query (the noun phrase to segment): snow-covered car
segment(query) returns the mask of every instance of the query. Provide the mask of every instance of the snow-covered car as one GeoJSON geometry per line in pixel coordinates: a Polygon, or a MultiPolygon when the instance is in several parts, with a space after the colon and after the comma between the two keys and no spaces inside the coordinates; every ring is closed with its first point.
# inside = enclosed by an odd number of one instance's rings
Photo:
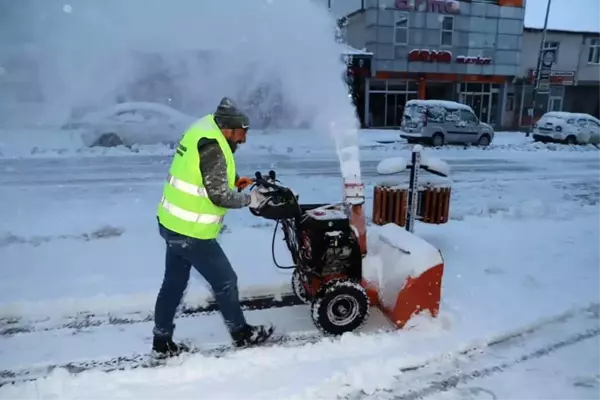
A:
{"type": "Polygon", "coordinates": [[[471,108],[467,105],[452,101],[438,100],[410,100],[405,104],[400,136],[410,143],[429,143],[436,147],[451,143],[464,144],[476,144],[480,146],[490,145],[494,137],[494,131],[491,126],[480,121],[471,108]]]}
{"type": "Polygon", "coordinates": [[[61,128],[81,131],[83,143],[90,147],[97,146],[110,147],[120,145],[131,146],[135,144],[172,144],[177,142],[187,127],[194,122],[194,118],[170,107],[159,103],[141,102],[129,102],[86,113],[80,118],[66,122],[61,128]]]}
{"type": "Polygon", "coordinates": [[[588,114],[581,113],[559,112],[546,112],[535,125],[533,131],[533,137],[534,141],[547,142],[558,142],[568,144],[577,144],[600,143],[600,120],[588,114]]]}

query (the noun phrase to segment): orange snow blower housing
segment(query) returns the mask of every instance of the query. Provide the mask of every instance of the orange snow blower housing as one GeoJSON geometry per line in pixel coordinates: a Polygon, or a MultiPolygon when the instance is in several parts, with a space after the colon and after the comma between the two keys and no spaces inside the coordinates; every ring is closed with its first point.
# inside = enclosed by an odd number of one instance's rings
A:
{"type": "Polygon", "coordinates": [[[351,223],[358,238],[363,258],[361,283],[366,290],[372,306],[379,308],[389,321],[399,329],[403,328],[412,316],[426,310],[434,317],[438,315],[441,298],[441,288],[444,266],[443,258],[440,251],[424,240],[395,224],[390,223],[380,227],[373,227],[370,236],[367,236],[366,221],[364,210],[364,188],[362,184],[345,184],[344,191],[345,202],[351,207],[351,223]]]}

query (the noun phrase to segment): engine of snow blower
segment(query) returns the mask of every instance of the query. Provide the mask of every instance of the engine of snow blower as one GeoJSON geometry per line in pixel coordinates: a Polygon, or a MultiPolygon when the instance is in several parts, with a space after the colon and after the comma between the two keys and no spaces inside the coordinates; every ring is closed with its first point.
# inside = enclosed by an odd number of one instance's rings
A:
{"type": "Polygon", "coordinates": [[[274,262],[278,268],[293,269],[292,280],[292,288],[296,296],[303,302],[310,305],[313,322],[322,332],[337,335],[357,329],[367,320],[370,308],[370,300],[366,290],[361,284],[362,270],[362,255],[358,240],[351,226],[350,213],[347,203],[329,204],[300,204],[298,195],[288,188],[280,184],[273,170],[266,177],[257,171],[253,187],[258,187],[268,198],[258,209],[250,209],[253,215],[277,221],[272,242],[274,262]],[[274,248],[277,228],[281,224],[285,241],[293,259],[294,265],[289,267],[282,267],[275,261],[274,248]]]}

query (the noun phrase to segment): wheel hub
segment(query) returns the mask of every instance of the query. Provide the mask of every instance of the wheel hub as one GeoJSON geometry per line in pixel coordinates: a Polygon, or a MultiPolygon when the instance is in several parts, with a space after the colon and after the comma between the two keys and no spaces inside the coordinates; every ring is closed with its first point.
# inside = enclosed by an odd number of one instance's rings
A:
{"type": "Polygon", "coordinates": [[[327,311],[328,318],[334,325],[341,326],[351,323],[359,314],[359,308],[358,301],[354,297],[347,295],[338,295],[330,302],[327,311]]]}

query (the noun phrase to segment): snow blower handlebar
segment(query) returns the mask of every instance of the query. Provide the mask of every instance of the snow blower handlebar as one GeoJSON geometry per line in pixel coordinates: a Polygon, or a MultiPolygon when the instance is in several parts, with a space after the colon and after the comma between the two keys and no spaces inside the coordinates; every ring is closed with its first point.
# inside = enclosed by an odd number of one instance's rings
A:
{"type": "Polygon", "coordinates": [[[268,219],[275,220],[298,217],[302,212],[298,203],[298,197],[291,189],[280,184],[281,182],[277,180],[275,171],[271,170],[266,177],[259,170],[255,174],[255,178],[251,179],[253,183],[249,190],[256,188],[268,199],[255,209],[250,208],[250,212],[254,215],[268,219]]]}
{"type": "Polygon", "coordinates": [[[289,188],[279,184],[281,181],[277,180],[275,171],[271,170],[265,178],[259,170],[255,174],[255,178],[251,178],[252,184],[250,190],[256,188],[262,192],[266,199],[258,208],[249,208],[250,213],[255,216],[276,221],[272,237],[272,258],[276,267],[280,269],[295,269],[297,265],[283,266],[278,263],[275,256],[275,241],[278,225],[283,223],[284,231],[293,232],[295,238],[295,221],[302,215],[302,210],[298,202],[299,196],[289,188]]]}

